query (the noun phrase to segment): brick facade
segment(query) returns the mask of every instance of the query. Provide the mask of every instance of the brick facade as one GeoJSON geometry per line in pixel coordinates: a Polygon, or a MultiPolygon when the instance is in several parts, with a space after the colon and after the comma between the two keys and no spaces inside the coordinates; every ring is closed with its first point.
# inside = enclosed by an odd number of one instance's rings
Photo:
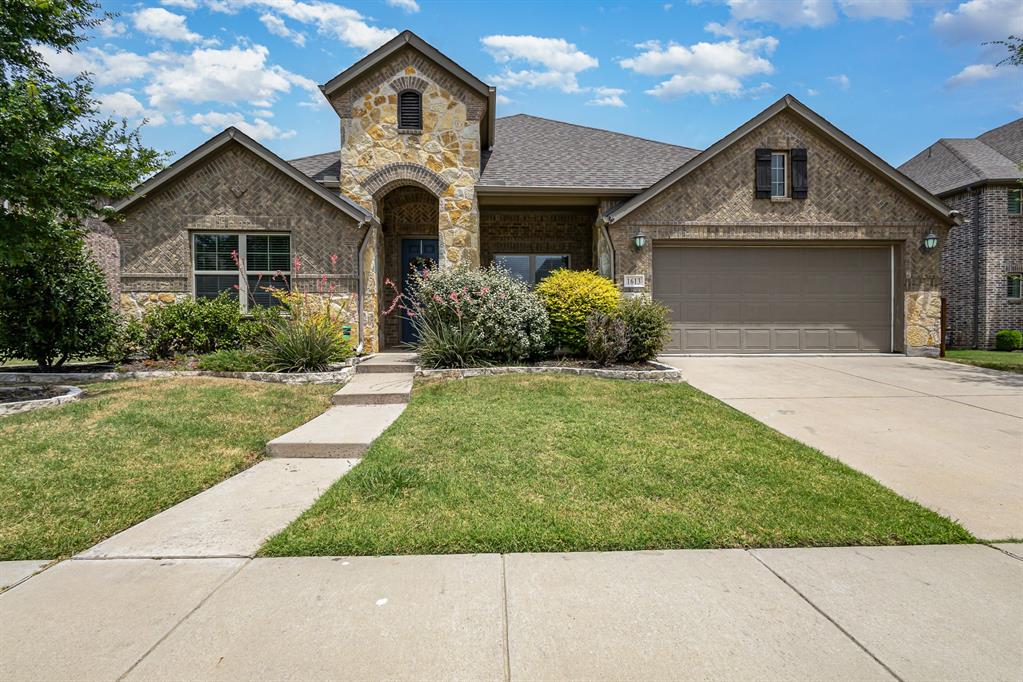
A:
{"type": "Polygon", "coordinates": [[[109,225],[99,219],[88,219],[85,223],[85,247],[104,274],[113,307],[119,309],[120,293],[120,250],[118,242],[113,230],[109,225]]]}
{"type": "Polygon", "coordinates": [[[1007,274],[1023,272],[1023,216],[1008,214],[1007,185],[985,185],[943,197],[950,208],[960,211],[965,223],[953,229],[941,253],[942,290],[948,301],[948,322],[951,346],[969,348],[993,348],[995,333],[1002,329],[1023,329],[1023,301],[1007,297],[1007,274]]]}
{"type": "Polygon", "coordinates": [[[595,209],[543,209],[497,208],[485,207],[481,212],[481,262],[486,265],[492,262],[495,254],[569,254],[571,269],[593,269],[593,253],[592,230],[596,216],[595,209]]]}
{"type": "Polygon", "coordinates": [[[940,340],[940,282],[938,249],[928,253],[921,246],[924,235],[933,230],[944,243],[949,229],[945,223],[796,115],[785,111],[770,119],[609,228],[615,252],[618,285],[622,286],[624,274],[646,274],[646,296],[652,285],[652,243],[661,240],[831,242],[871,241],[898,245],[898,283],[902,296],[896,296],[896,324],[898,349],[921,354],[935,354],[940,340]],[[806,200],[775,201],[754,198],[754,153],[760,147],[779,149],[804,148],[808,150],[809,194],[806,200]],[[648,236],[648,245],[639,251],[633,247],[633,236],[641,229],[648,236]]]}
{"type": "Polygon", "coordinates": [[[353,219],[238,144],[228,146],[161,187],[126,212],[124,221],[111,225],[120,247],[120,282],[122,311],[138,315],[147,304],[179,300],[193,294],[192,262],[190,236],[194,232],[281,232],[291,234],[292,257],[302,260],[302,274],[294,280],[296,287],[312,291],[325,273],[343,294],[358,292],[358,248],[364,232],[353,219]],[[331,254],[338,257],[335,265],[330,264],[331,254]]]}

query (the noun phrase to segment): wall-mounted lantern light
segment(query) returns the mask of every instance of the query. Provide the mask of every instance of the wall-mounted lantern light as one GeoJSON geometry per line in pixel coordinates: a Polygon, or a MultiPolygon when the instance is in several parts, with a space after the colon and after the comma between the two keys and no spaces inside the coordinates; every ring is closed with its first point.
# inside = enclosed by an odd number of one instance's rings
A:
{"type": "Polygon", "coordinates": [[[930,250],[936,247],[938,243],[938,237],[934,232],[930,232],[923,238],[923,245],[926,250],[930,250]]]}
{"type": "Polygon", "coordinates": [[[634,236],[634,244],[636,249],[641,249],[645,246],[647,238],[645,234],[641,231],[634,236]]]}

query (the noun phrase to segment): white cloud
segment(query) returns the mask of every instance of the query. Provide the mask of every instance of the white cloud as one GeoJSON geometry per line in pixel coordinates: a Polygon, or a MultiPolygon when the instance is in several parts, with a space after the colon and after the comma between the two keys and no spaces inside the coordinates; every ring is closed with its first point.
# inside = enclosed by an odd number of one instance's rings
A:
{"type": "Polygon", "coordinates": [[[127,82],[141,77],[152,71],[147,57],[130,52],[122,51],[109,51],[96,47],[89,47],[77,52],[58,52],[44,45],[38,45],[36,48],[53,71],[60,76],[73,76],[85,71],[93,74],[93,82],[99,86],[127,82]]]}
{"type": "Polygon", "coordinates": [[[978,81],[992,79],[999,75],[994,65],[990,64],[973,64],[965,67],[957,74],[949,78],[946,82],[947,87],[954,87],[971,84],[978,81]]]}
{"type": "Polygon", "coordinates": [[[284,130],[275,126],[263,118],[257,117],[249,122],[241,112],[219,112],[211,111],[203,114],[197,113],[191,116],[188,120],[191,124],[199,126],[204,133],[211,134],[217,133],[230,126],[236,127],[246,134],[258,140],[289,139],[297,134],[295,130],[284,130]]]}
{"type": "Polygon", "coordinates": [[[123,118],[137,124],[146,119],[149,125],[156,126],[163,125],[167,120],[165,115],[159,112],[146,109],[130,92],[121,91],[110,93],[104,93],[97,95],[100,111],[117,118],[123,118]]]}
{"type": "Polygon", "coordinates": [[[819,94],[818,90],[812,88],[808,88],[807,91],[807,96],[811,97],[815,97],[819,94]]]}
{"type": "Polygon", "coordinates": [[[417,0],[386,0],[386,3],[390,6],[398,8],[408,13],[417,13],[420,11],[420,7],[416,1],[417,0]]]}
{"type": "Polygon", "coordinates": [[[197,0],[160,0],[160,4],[164,5],[186,9],[196,9],[198,5],[197,0]]]}
{"type": "Polygon", "coordinates": [[[714,43],[702,42],[687,46],[671,43],[663,45],[657,41],[649,41],[635,46],[642,51],[636,56],[618,61],[622,67],[644,75],[661,76],[670,75],[669,79],[658,84],[645,92],[660,98],[671,98],[690,93],[739,95],[743,93],[743,79],[756,74],[771,74],[775,70],[768,57],[776,49],[778,42],[773,36],[742,41],[735,39],[714,43]]]}
{"type": "Polygon", "coordinates": [[[511,104],[514,100],[502,94],[497,94],[496,100],[499,105],[506,105],[511,104]]]}
{"type": "Polygon", "coordinates": [[[835,22],[836,14],[832,0],[791,0],[787,3],[776,0],[727,0],[733,19],[740,21],[756,21],[773,23],[783,26],[802,26],[819,27],[835,22]]]}
{"type": "Polygon", "coordinates": [[[837,74],[839,75],[829,76],[827,79],[834,82],[843,90],[848,90],[851,86],[851,82],[849,78],[846,74],[837,74]]]}
{"type": "Polygon", "coordinates": [[[481,39],[484,48],[498,63],[506,66],[504,72],[491,78],[497,85],[510,88],[523,87],[554,87],[568,93],[581,91],[577,81],[577,74],[585,70],[597,67],[599,63],[597,59],[580,50],[573,44],[559,38],[548,38],[526,35],[491,35],[481,39]],[[513,71],[507,64],[515,61],[524,62],[528,65],[542,68],[513,71]]]}
{"type": "Polygon", "coordinates": [[[938,12],[933,21],[932,27],[942,38],[951,43],[971,42],[976,43],[1004,38],[1010,35],[1023,35],[1023,3],[1018,0],[969,0],[958,5],[954,10],[938,12]]]}
{"type": "Polygon", "coordinates": [[[260,16],[260,20],[270,33],[286,39],[299,46],[305,46],[305,35],[299,31],[291,30],[281,18],[273,14],[265,13],[260,16]]]}
{"type": "Polygon", "coordinates": [[[357,11],[334,3],[317,0],[306,2],[295,0],[207,0],[210,9],[217,12],[233,13],[245,8],[269,10],[298,22],[315,25],[320,34],[340,39],[345,45],[369,51],[373,50],[397,35],[398,31],[388,28],[383,29],[369,25],[364,16],[357,11]]]}
{"type": "Polygon", "coordinates": [[[626,91],[620,88],[599,87],[591,89],[595,97],[586,102],[587,105],[596,106],[607,106],[623,108],[627,105],[621,97],[626,91]]]}
{"type": "Polygon", "coordinates": [[[909,0],[839,0],[843,14],[853,19],[867,19],[880,18],[894,20],[908,19],[911,14],[912,10],[909,0]]]}
{"type": "Polygon", "coordinates": [[[116,21],[111,18],[107,18],[96,28],[100,36],[107,38],[112,38],[124,35],[127,30],[127,27],[124,23],[116,21]]]}
{"type": "Polygon", "coordinates": [[[185,17],[168,11],[162,8],[146,8],[135,12],[132,16],[133,23],[136,29],[152,36],[169,40],[174,40],[190,42],[196,42],[201,39],[200,35],[187,29],[185,17]]]}

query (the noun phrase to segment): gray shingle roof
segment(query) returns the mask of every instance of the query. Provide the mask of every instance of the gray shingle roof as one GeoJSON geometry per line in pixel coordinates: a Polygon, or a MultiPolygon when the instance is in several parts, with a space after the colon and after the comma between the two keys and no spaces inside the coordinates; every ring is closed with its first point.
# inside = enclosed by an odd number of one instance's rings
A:
{"type": "Polygon", "coordinates": [[[1023,159],[1023,118],[974,138],[942,138],[901,166],[900,170],[934,194],[939,195],[951,192],[979,182],[1006,180],[1023,177],[1018,165],[1023,159]]]}
{"type": "Polygon", "coordinates": [[[333,151],[290,160],[289,163],[300,171],[314,180],[321,181],[327,177],[338,179],[340,172],[340,150],[333,151]]]}
{"type": "Polygon", "coordinates": [[[583,187],[624,189],[646,188],[699,153],[699,150],[640,138],[624,134],[526,115],[520,114],[496,119],[496,138],[493,151],[484,153],[480,186],[583,187]]]}

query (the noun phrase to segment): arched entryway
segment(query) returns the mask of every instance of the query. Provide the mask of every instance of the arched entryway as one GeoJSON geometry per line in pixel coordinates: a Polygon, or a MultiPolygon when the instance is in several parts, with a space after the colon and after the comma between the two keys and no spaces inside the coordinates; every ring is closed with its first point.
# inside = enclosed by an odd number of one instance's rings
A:
{"type": "MultiPolygon", "coordinates": [[[[439,206],[437,197],[418,186],[407,185],[392,189],[376,201],[381,219],[383,250],[383,276],[402,288],[410,268],[430,262],[438,262],[440,255],[440,245],[438,239],[439,206]]],[[[396,310],[382,320],[382,344],[384,348],[395,347],[411,340],[411,330],[408,324],[402,322],[400,312],[396,310]]],[[[385,286],[381,303],[385,310],[390,306],[394,296],[394,290],[385,286]]]]}

